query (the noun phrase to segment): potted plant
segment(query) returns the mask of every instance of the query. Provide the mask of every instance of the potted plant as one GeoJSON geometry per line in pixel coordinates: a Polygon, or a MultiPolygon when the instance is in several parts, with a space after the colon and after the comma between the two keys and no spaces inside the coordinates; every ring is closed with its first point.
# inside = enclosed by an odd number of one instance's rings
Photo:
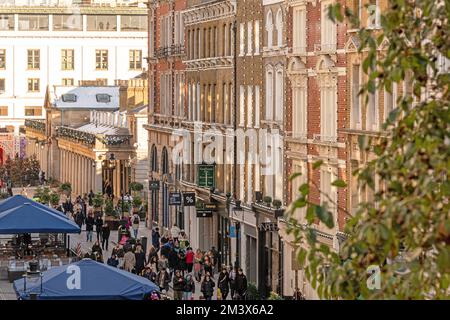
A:
{"type": "Polygon", "coordinates": [[[282,204],[282,201],[278,200],[279,199],[274,199],[272,203],[275,208],[276,209],[277,209],[281,208],[282,204]]]}
{"type": "Polygon", "coordinates": [[[66,195],[68,197],[70,196],[72,189],[71,183],[67,182],[66,182],[62,184],[61,183],[60,190],[60,191],[66,195]]]}
{"type": "Polygon", "coordinates": [[[93,201],[94,213],[98,213],[101,212],[104,202],[103,195],[100,193],[98,193],[94,196],[93,201]]]}
{"type": "Polygon", "coordinates": [[[144,188],[143,184],[138,182],[134,182],[130,184],[130,188],[133,192],[138,193],[136,192],[141,192],[144,188]]]}
{"type": "Polygon", "coordinates": [[[139,212],[138,211],[141,206],[143,202],[141,198],[139,196],[135,196],[133,199],[132,203],[133,205],[133,213],[139,212]]]}
{"type": "Polygon", "coordinates": [[[119,216],[117,212],[114,207],[113,201],[109,199],[105,201],[105,206],[104,210],[105,214],[105,221],[109,226],[110,230],[118,230],[119,224],[119,216]]]}
{"type": "Polygon", "coordinates": [[[270,207],[272,202],[272,198],[269,196],[265,196],[263,199],[264,202],[266,206],[270,207]]]}
{"type": "Polygon", "coordinates": [[[40,202],[47,205],[50,203],[51,197],[51,192],[49,188],[48,187],[44,187],[41,192],[40,195],[40,202]]]}
{"type": "Polygon", "coordinates": [[[283,299],[280,295],[275,292],[271,291],[270,293],[270,297],[269,295],[268,300],[283,300],[283,299]]]}
{"type": "Polygon", "coordinates": [[[260,294],[255,284],[251,283],[249,283],[247,289],[247,300],[259,300],[261,299],[260,294]]]}
{"type": "Polygon", "coordinates": [[[59,205],[60,199],[60,195],[58,193],[54,192],[53,191],[50,195],[50,203],[53,207],[57,207],[59,205]]]}

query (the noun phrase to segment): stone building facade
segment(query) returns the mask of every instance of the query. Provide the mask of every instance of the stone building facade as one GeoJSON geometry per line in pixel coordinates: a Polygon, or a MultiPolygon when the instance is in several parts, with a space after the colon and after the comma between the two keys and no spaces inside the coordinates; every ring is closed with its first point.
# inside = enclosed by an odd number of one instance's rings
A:
{"type": "Polygon", "coordinates": [[[185,229],[189,220],[185,218],[181,208],[169,205],[169,198],[170,194],[179,190],[178,178],[180,173],[172,157],[175,142],[172,138],[176,129],[181,127],[186,119],[186,94],[185,67],[183,60],[185,53],[185,31],[182,11],[186,9],[186,0],[177,0],[175,1],[154,1],[149,4],[149,78],[150,82],[149,93],[150,100],[149,107],[149,123],[147,127],[149,138],[149,179],[156,187],[149,191],[149,215],[148,219],[153,225],[157,225],[167,232],[176,223],[181,229],[185,229]]]}
{"type": "Polygon", "coordinates": [[[232,265],[228,232],[230,224],[228,211],[230,206],[230,201],[236,189],[235,174],[232,162],[234,158],[233,141],[229,133],[233,132],[235,121],[234,105],[235,41],[234,21],[236,12],[236,1],[229,0],[215,1],[188,0],[187,9],[183,12],[186,38],[186,53],[184,61],[186,68],[187,102],[187,112],[183,127],[184,141],[183,155],[184,159],[181,178],[182,191],[195,192],[197,197],[197,207],[213,206],[214,215],[207,217],[197,217],[195,207],[184,208],[185,215],[190,217],[192,240],[199,248],[208,249],[215,246],[221,254],[221,263],[232,265]],[[214,181],[205,179],[208,173],[214,176],[214,181]]]}

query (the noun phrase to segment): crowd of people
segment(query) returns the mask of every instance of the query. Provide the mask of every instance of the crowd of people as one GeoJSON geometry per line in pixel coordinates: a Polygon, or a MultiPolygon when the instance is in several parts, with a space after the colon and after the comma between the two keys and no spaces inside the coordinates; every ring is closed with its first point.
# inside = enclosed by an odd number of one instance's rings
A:
{"type": "MultiPolygon", "coordinates": [[[[94,192],[81,196],[77,196],[73,202],[69,197],[59,205],[56,209],[71,217],[80,228],[85,230],[86,242],[93,243],[91,250],[83,256],[102,263],[106,262],[110,266],[122,269],[147,278],[158,286],[162,293],[168,294],[171,288],[174,300],[193,300],[197,282],[200,288],[199,299],[212,300],[215,296],[219,300],[225,300],[229,298],[239,300],[246,298],[247,288],[247,279],[241,268],[221,265],[219,252],[213,246],[210,251],[195,250],[191,247],[186,233],[175,224],[171,229],[161,235],[158,227],[152,229],[151,244],[147,254],[144,246],[138,238],[140,219],[139,214],[131,212],[127,215],[122,215],[118,232],[118,240],[108,257],[103,256],[108,252],[111,232],[109,225],[104,221],[102,212],[94,212],[93,207],[94,192]]],[[[126,195],[120,198],[132,202],[131,196],[126,195]]],[[[106,192],[104,197],[110,197],[106,192]]]]}

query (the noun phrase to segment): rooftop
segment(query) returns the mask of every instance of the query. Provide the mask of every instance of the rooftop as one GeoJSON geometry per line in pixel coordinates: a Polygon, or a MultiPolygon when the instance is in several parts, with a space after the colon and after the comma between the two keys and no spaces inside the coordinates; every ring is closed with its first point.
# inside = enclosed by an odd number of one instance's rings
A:
{"type": "Polygon", "coordinates": [[[120,105],[120,99],[119,86],[79,86],[75,87],[61,86],[54,86],[49,88],[49,94],[50,102],[53,108],[62,109],[77,109],[102,110],[115,111],[119,109],[120,105]]]}

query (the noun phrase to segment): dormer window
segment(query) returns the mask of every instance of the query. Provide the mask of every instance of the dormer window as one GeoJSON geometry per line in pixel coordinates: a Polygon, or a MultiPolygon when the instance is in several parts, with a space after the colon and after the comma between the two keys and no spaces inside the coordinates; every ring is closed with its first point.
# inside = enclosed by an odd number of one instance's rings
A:
{"type": "Polygon", "coordinates": [[[107,103],[111,102],[111,96],[108,94],[96,94],[96,98],[97,102],[102,103],[107,103]]]}
{"type": "Polygon", "coordinates": [[[72,93],[67,93],[69,94],[63,94],[62,97],[62,101],[65,102],[77,102],[77,97],[76,95],[72,93]]]}

